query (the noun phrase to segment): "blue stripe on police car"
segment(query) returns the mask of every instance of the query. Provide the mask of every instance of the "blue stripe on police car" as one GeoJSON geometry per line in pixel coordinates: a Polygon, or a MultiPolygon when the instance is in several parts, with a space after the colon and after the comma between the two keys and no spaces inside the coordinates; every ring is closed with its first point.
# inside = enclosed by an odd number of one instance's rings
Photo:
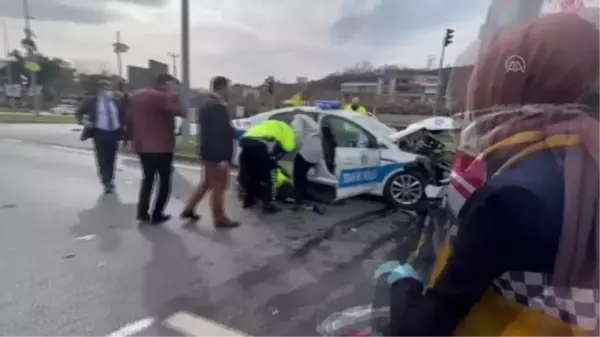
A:
{"type": "Polygon", "coordinates": [[[352,169],[342,170],[338,178],[338,188],[346,188],[358,186],[366,184],[381,183],[389,176],[389,174],[395,171],[400,170],[404,167],[404,163],[392,163],[386,165],[380,166],[368,167],[352,169]]]}

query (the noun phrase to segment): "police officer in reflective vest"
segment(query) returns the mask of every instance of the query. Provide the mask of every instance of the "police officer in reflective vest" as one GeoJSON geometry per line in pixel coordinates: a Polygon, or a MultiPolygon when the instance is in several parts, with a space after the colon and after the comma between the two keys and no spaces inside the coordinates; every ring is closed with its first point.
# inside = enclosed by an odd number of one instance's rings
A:
{"type": "Polygon", "coordinates": [[[367,112],[366,108],[360,104],[360,99],[357,97],[353,97],[350,104],[346,105],[344,109],[345,110],[350,111],[354,111],[362,114],[366,114],[367,112]]]}
{"type": "Polygon", "coordinates": [[[243,207],[248,208],[254,206],[257,197],[262,200],[263,211],[267,213],[275,213],[281,210],[272,203],[276,195],[276,177],[277,161],[281,159],[287,153],[294,151],[296,144],[294,131],[291,126],[284,122],[276,120],[267,120],[252,127],[243,135],[240,141],[240,146],[242,149],[240,156],[240,170],[244,172],[244,178],[242,181],[246,193],[243,202],[243,207]]]}
{"type": "Polygon", "coordinates": [[[599,130],[597,101],[589,100],[589,93],[598,93],[597,80],[600,62],[598,52],[581,57],[584,50],[599,50],[599,32],[597,27],[571,13],[547,15],[506,32],[493,40],[477,61],[468,86],[466,122],[453,165],[452,180],[447,193],[447,204],[450,211],[448,236],[438,253],[432,275],[426,275],[414,261],[410,264],[398,264],[385,276],[391,285],[389,334],[394,336],[435,335],[540,336],[598,335],[599,319],[598,232],[599,130]],[[526,74],[505,74],[504,61],[512,55],[518,55],[536,67],[527,68],[526,74]],[[519,101],[523,106],[507,105],[519,101]]]}

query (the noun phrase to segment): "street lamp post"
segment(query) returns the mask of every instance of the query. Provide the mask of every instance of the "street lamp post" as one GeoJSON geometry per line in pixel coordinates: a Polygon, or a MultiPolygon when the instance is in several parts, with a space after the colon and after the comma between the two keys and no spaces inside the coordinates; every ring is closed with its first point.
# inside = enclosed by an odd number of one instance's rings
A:
{"type": "Polygon", "coordinates": [[[190,31],[189,22],[189,0],[181,0],[181,49],[182,71],[182,75],[181,98],[182,106],[185,112],[185,117],[182,122],[183,128],[182,133],[183,139],[186,143],[190,141],[190,117],[192,117],[190,113],[190,48],[189,29],[190,31]]]}
{"type": "MultiPolygon", "coordinates": [[[[7,29],[5,21],[2,21],[3,34],[5,54],[6,56],[7,66],[6,64],[7,70],[7,75],[8,77],[7,82],[12,88],[13,80],[12,68],[9,43],[9,42],[7,29]]],[[[10,96],[9,97],[9,103],[11,108],[15,108],[15,99],[13,95],[12,95],[10,96]]]]}
{"type": "Polygon", "coordinates": [[[172,58],[172,70],[173,76],[177,78],[177,60],[180,56],[179,54],[171,52],[170,53],[169,51],[168,56],[172,58]]]}
{"type": "Polygon", "coordinates": [[[117,57],[117,65],[118,75],[120,79],[125,78],[123,77],[122,62],[122,54],[127,52],[129,50],[129,46],[121,42],[121,36],[119,31],[117,31],[116,34],[116,41],[113,45],[113,50],[117,57]]]}

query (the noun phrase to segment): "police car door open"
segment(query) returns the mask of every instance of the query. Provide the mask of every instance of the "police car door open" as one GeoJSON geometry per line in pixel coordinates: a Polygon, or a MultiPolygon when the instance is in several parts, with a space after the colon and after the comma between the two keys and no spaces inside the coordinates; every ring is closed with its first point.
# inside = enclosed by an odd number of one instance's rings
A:
{"type": "MultiPolygon", "coordinates": [[[[379,180],[380,152],[374,137],[361,128],[347,128],[335,128],[346,134],[341,137],[336,137],[336,141],[341,138],[335,150],[335,173],[337,180],[337,184],[336,199],[342,199],[369,192],[377,186],[379,180]]],[[[353,122],[352,126],[357,126],[353,122]]]]}

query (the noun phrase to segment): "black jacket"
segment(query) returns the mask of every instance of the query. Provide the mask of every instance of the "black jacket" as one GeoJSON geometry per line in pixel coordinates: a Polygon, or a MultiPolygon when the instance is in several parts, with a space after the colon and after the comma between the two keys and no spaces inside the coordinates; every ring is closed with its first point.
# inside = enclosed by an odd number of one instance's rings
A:
{"type": "MultiPolygon", "coordinates": [[[[94,96],[87,98],[80,104],[75,113],[75,117],[78,123],[82,123],[84,116],[87,116],[90,122],[95,126],[97,122],[98,112],[97,106],[98,106],[98,96],[94,96]]],[[[128,99],[128,95],[123,97],[113,99],[118,109],[119,123],[121,130],[125,135],[125,131],[127,122],[126,115],[128,99]]],[[[89,133],[89,130],[84,129],[82,133],[89,133]]]]}
{"type": "Polygon", "coordinates": [[[557,164],[555,155],[549,150],[539,152],[485,185],[470,197],[460,211],[458,222],[459,228],[453,252],[434,287],[422,293],[423,285],[412,279],[404,279],[392,285],[390,303],[390,336],[424,335],[435,336],[452,335],[458,325],[495,279],[505,272],[511,270],[522,270],[552,274],[562,228],[564,187],[563,173],[557,164]]]}
{"type": "Polygon", "coordinates": [[[234,131],[229,114],[228,110],[224,102],[216,96],[211,96],[206,103],[199,108],[198,113],[199,133],[198,131],[199,153],[200,159],[207,162],[231,162],[233,157],[234,145],[234,131]]]}

